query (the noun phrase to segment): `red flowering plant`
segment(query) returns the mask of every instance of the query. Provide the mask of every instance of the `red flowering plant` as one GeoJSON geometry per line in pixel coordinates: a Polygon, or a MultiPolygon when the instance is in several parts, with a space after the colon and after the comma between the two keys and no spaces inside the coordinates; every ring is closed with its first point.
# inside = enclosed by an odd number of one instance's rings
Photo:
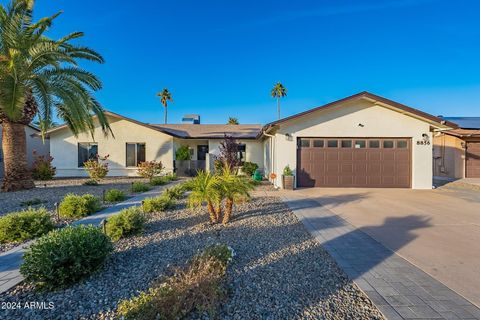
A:
{"type": "Polygon", "coordinates": [[[38,154],[36,150],[33,151],[34,160],[32,170],[32,176],[34,180],[41,180],[43,181],[48,180],[52,180],[56,173],[56,168],[51,164],[54,158],[48,155],[48,156],[38,154]]]}

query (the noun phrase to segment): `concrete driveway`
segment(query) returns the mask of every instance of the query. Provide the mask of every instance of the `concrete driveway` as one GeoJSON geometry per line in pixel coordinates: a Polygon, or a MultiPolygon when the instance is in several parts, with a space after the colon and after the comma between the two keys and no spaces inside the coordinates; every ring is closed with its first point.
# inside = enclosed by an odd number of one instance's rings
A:
{"type": "Polygon", "coordinates": [[[334,189],[322,188],[302,189],[294,191],[295,197],[312,199],[343,218],[407,260],[480,307],[480,191],[444,187],[436,190],[383,189],[334,189]]]}

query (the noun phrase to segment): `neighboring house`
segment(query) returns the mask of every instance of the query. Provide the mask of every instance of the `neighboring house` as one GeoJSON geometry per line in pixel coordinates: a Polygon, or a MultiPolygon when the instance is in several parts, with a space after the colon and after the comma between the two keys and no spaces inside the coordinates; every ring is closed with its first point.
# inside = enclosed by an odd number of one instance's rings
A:
{"type": "Polygon", "coordinates": [[[136,175],[136,164],[142,161],[158,160],[162,162],[167,170],[174,170],[176,149],[182,145],[191,146],[193,161],[205,161],[204,167],[207,171],[212,168],[213,159],[219,154],[219,145],[225,134],[233,136],[241,143],[243,161],[256,162],[267,178],[276,173],[275,185],[281,186],[281,173],[288,164],[295,174],[297,187],[396,187],[420,189],[432,188],[433,168],[433,136],[447,130],[458,129],[456,124],[370,93],[363,92],[265,125],[222,125],[180,124],[158,125],[144,123],[110,112],[106,113],[116,138],[105,138],[100,129],[96,129],[93,140],[87,132],[76,138],[66,126],[60,126],[49,131],[51,150],[58,176],[85,176],[82,163],[91,157],[109,155],[110,175],[136,175]]]}
{"type": "Polygon", "coordinates": [[[443,119],[457,123],[460,128],[442,131],[436,134],[434,138],[434,177],[450,180],[465,178],[480,178],[480,117],[442,117],[443,119]]]}
{"type": "MultiPolygon", "coordinates": [[[[50,148],[49,139],[47,139],[43,142],[39,135],[40,131],[39,129],[32,125],[27,125],[29,126],[25,126],[26,137],[27,141],[27,157],[28,165],[31,167],[33,164],[34,159],[33,152],[36,151],[38,155],[48,156],[50,148]]],[[[3,137],[2,131],[2,127],[0,123],[0,177],[3,177],[4,171],[3,153],[1,147],[2,135],[3,137]]]]}

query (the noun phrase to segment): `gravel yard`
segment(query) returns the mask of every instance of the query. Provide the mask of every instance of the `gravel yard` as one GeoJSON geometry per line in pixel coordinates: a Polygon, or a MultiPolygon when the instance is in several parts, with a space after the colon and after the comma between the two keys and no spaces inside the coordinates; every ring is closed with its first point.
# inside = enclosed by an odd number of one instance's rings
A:
{"type": "Polygon", "coordinates": [[[208,225],[208,216],[185,209],[185,200],[178,204],[176,209],[165,213],[154,214],[143,235],[121,240],[115,244],[115,252],[106,264],[105,268],[83,282],[65,290],[47,293],[35,293],[29,285],[21,285],[0,296],[0,301],[12,301],[24,303],[28,301],[53,302],[55,306],[53,310],[0,310],[0,318],[59,319],[111,319],[115,317],[114,310],[118,300],[134,296],[137,291],[146,289],[154,279],[169,274],[174,266],[180,266],[200,250],[211,244],[226,243],[237,252],[228,273],[231,294],[221,310],[221,319],[290,319],[294,318],[311,319],[384,319],[379,312],[362,292],[348,280],[332,259],[313,239],[296,218],[277,197],[256,197],[250,202],[237,206],[235,218],[228,227],[208,225]]]}
{"type": "Polygon", "coordinates": [[[75,179],[57,179],[49,181],[36,181],[36,189],[14,192],[0,192],[0,216],[14,211],[18,211],[27,208],[22,203],[36,199],[42,200],[41,204],[31,206],[38,207],[43,206],[50,210],[54,210],[54,202],[60,202],[66,194],[70,193],[81,194],[92,194],[98,197],[102,196],[103,190],[113,189],[113,188],[122,190],[129,194],[129,190],[133,181],[147,181],[144,179],[132,177],[133,178],[106,178],[97,186],[87,186],[82,184],[88,179],[79,178],[75,179]]]}

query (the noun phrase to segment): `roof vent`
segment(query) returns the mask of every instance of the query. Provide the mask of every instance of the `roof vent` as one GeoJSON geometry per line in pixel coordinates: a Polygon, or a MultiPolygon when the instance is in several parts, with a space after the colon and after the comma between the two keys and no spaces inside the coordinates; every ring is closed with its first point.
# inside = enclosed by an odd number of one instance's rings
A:
{"type": "Polygon", "coordinates": [[[200,124],[200,115],[196,114],[187,114],[183,116],[182,121],[182,122],[187,123],[196,124],[200,124]]]}

